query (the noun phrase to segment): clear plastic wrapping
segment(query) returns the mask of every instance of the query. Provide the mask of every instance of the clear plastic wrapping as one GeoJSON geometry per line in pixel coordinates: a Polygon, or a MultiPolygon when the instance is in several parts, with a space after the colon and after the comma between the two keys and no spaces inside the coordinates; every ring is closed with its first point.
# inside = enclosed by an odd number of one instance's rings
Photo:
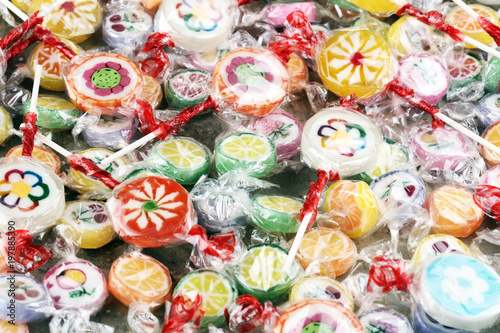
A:
{"type": "Polygon", "coordinates": [[[136,118],[119,114],[112,116],[103,116],[98,118],[96,122],[84,127],[82,131],[82,137],[89,145],[95,148],[99,148],[115,150],[126,147],[137,131],[139,122],[136,118]]]}

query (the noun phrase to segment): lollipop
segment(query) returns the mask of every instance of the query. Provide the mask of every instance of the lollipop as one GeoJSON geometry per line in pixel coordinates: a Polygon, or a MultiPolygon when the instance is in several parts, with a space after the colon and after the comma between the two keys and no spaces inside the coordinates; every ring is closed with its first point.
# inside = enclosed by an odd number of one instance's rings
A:
{"type": "MultiPolygon", "coordinates": [[[[47,95],[39,95],[36,104],[36,108],[37,120],[36,125],[45,128],[53,130],[68,130],[73,128],[77,121],[77,120],[82,114],[75,105],[68,100],[57,96],[47,95]]],[[[25,105],[24,110],[25,114],[31,111],[31,99],[25,105]]]]}
{"type": "Polygon", "coordinates": [[[467,255],[471,254],[469,250],[465,244],[461,241],[453,236],[442,234],[434,234],[426,237],[419,243],[412,258],[412,263],[416,264],[426,259],[434,256],[446,254],[451,253],[457,253],[467,255]]]}
{"type": "Polygon", "coordinates": [[[352,311],[354,310],[354,303],[352,298],[340,282],[326,277],[307,277],[298,281],[291,289],[289,299],[291,302],[309,299],[323,299],[336,301],[352,311]]]}
{"type": "Polygon", "coordinates": [[[157,247],[178,242],[180,237],[185,234],[196,221],[195,213],[188,192],[178,183],[168,178],[161,176],[146,176],[148,177],[134,178],[129,180],[116,187],[106,204],[118,235],[130,244],[141,247],[157,247]]]}
{"type": "Polygon", "coordinates": [[[419,21],[417,18],[409,16],[403,16],[390,26],[387,33],[387,40],[390,46],[405,56],[414,53],[419,53],[425,51],[436,51],[434,43],[432,43],[435,35],[431,27],[419,21]]]}
{"type": "Polygon", "coordinates": [[[336,302],[328,300],[308,300],[300,301],[287,308],[281,315],[277,322],[273,333],[280,333],[317,332],[327,332],[332,331],[360,333],[364,332],[363,327],[356,315],[352,312],[340,304],[336,302]]]}
{"type": "MultiPolygon", "coordinates": [[[[393,171],[382,175],[374,180],[370,186],[375,195],[386,205],[390,205],[393,201],[412,204],[418,206],[424,206],[426,201],[426,190],[424,182],[418,177],[406,171],[393,171]]],[[[405,213],[402,210],[401,213],[405,213]]]]}
{"type": "Polygon", "coordinates": [[[12,118],[11,117],[3,107],[0,107],[0,144],[2,144],[10,137],[12,132],[13,126],[12,118]]]}
{"type": "MultiPolygon", "coordinates": [[[[51,170],[56,174],[59,174],[61,165],[60,159],[55,153],[48,149],[41,146],[34,146],[31,157],[37,162],[45,166],[51,170]]],[[[22,155],[23,145],[12,147],[4,157],[18,157],[22,155]]]]}
{"type": "Polygon", "coordinates": [[[97,313],[103,305],[108,295],[108,290],[105,276],[98,267],[87,261],[67,261],[55,266],[45,274],[43,283],[52,298],[57,309],[79,309],[87,311],[91,314],[97,313]]]}

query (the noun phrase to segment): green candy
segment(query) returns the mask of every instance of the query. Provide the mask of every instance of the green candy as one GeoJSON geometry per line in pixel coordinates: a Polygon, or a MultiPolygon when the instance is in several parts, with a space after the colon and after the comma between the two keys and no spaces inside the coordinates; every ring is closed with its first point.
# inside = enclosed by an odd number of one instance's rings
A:
{"type": "MultiPolygon", "coordinates": [[[[57,130],[68,130],[73,128],[82,113],[74,104],[67,100],[57,96],[45,95],[39,95],[36,108],[37,118],[36,125],[46,129],[57,130]]],[[[28,100],[24,108],[24,114],[26,114],[30,111],[31,105],[31,100],[28,100]]]]}
{"type": "Polygon", "coordinates": [[[168,103],[169,109],[182,110],[189,106],[195,106],[205,101],[208,96],[208,88],[207,83],[211,82],[211,77],[210,73],[200,70],[184,69],[186,70],[181,70],[173,74],[166,85],[165,92],[165,96],[168,103]]]}
{"type": "Polygon", "coordinates": [[[312,322],[307,325],[307,326],[303,328],[301,333],[335,333],[335,330],[330,326],[326,324],[319,322],[312,322]]]}
{"type": "Polygon", "coordinates": [[[485,89],[489,92],[495,92],[499,91],[500,71],[500,59],[495,57],[493,57],[488,63],[486,67],[485,76],[485,89]]]}

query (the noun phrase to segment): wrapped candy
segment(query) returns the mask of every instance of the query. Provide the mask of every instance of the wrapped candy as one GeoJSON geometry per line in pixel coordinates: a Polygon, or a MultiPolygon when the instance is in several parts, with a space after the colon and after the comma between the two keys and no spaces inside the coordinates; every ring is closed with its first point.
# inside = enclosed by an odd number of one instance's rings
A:
{"type": "Polygon", "coordinates": [[[471,255],[471,253],[467,246],[460,240],[452,236],[444,234],[434,234],[426,237],[419,243],[413,255],[412,259],[412,263],[415,264],[434,256],[439,255],[450,253],[458,253],[466,255],[471,255]]]}
{"type": "MultiPolygon", "coordinates": [[[[61,98],[57,96],[49,95],[39,95],[37,101],[36,109],[37,119],[36,125],[51,130],[67,130],[72,129],[81,115],[81,111],[72,103],[69,100],[61,98]]],[[[28,113],[31,108],[31,99],[25,105],[24,114],[28,113]]]]}
{"type": "Polygon", "coordinates": [[[165,85],[165,94],[169,107],[169,109],[182,110],[187,107],[197,105],[206,100],[209,93],[207,84],[208,85],[212,80],[211,74],[202,70],[196,70],[184,69],[172,73],[168,81],[165,85]]]}
{"type": "Polygon", "coordinates": [[[122,148],[128,145],[129,142],[137,131],[138,120],[135,118],[123,115],[118,113],[113,116],[106,116],[100,117],[95,124],[92,124],[83,128],[82,135],[83,139],[91,146],[95,148],[109,149],[113,150],[122,148]]]}
{"type": "Polygon", "coordinates": [[[11,117],[3,107],[0,107],[0,144],[3,144],[12,134],[13,124],[12,119],[11,117]]]}
{"type": "Polygon", "coordinates": [[[491,93],[484,96],[479,102],[478,118],[479,118],[481,122],[484,127],[488,127],[500,120],[500,111],[498,105],[498,101],[500,98],[500,94],[496,93],[491,93]]]}
{"type": "Polygon", "coordinates": [[[388,332],[409,333],[414,333],[413,329],[408,319],[403,315],[398,312],[391,309],[377,309],[375,310],[368,311],[359,315],[359,319],[366,331],[371,332],[384,331],[388,332]]]}
{"type": "Polygon", "coordinates": [[[390,46],[404,56],[414,53],[418,53],[426,51],[433,53],[437,51],[438,46],[436,43],[439,37],[434,32],[432,28],[421,22],[417,18],[410,16],[403,16],[390,26],[387,32],[387,40],[390,46]]]}
{"type": "MultiPolygon", "coordinates": [[[[487,128],[483,134],[483,138],[496,145],[498,144],[498,139],[500,132],[499,133],[500,126],[500,122],[495,122],[487,128]]],[[[500,159],[499,155],[488,148],[482,146],[481,154],[486,162],[491,166],[496,166],[500,164],[500,159]]]]}
{"type": "Polygon", "coordinates": [[[466,331],[446,326],[440,323],[433,318],[428,314],[419,306],[415,306],[412,310],[412,318],[416,331],[416,332],[443,333],[467,333],[471,331],[466,331]]]}
{"type": "Polygon", "coordinates": [[[323,299],[336,301],[352,311],[354,311],[354,303],[352,297],[342,284],[339,282],[330,278],[321,276],[313,276],[304,278],[295,283],[290,292],[289,300],[290,302],[311,299],[323,299]]]}
{"type": "MultiPolygon", "coordinates": [[[[59,158],[55,153],[48,149],[42,146],[34,145],[31,157],[37,162],[45,166],[51,170],[56,174],[59,174],[61,166],[61,163],[59,158]]],[[[12,148],[8,151],[5,157],[18,157],[22,155],[23,145],[19,145],[12,148]]]]}
{"type": "Polygon", "coordinates": [[[257,195],[252,198],[250,213],[250,217],[253,224],[263,229],[277,232],[290,233],[296,232],[299,227],[299,222],[298,220],[303,203],[295,199],[284,196],[272,195],[257,195]]]}

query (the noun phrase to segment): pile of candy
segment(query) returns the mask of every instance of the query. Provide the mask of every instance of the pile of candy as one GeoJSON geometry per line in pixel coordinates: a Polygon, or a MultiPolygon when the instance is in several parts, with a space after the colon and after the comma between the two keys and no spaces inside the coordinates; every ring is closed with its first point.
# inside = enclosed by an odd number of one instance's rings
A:
{"type": "Polygon", "coordinates": [[[4,145],[0,162],[0,332],[200,332],[329,333],[374,332],[397,333],[500,332],[500,108],[500,0],[454,1],[430,0],[327,0],[308,1],[202,0],[29,0],[0,1],[0,143],[4,145]]]}

